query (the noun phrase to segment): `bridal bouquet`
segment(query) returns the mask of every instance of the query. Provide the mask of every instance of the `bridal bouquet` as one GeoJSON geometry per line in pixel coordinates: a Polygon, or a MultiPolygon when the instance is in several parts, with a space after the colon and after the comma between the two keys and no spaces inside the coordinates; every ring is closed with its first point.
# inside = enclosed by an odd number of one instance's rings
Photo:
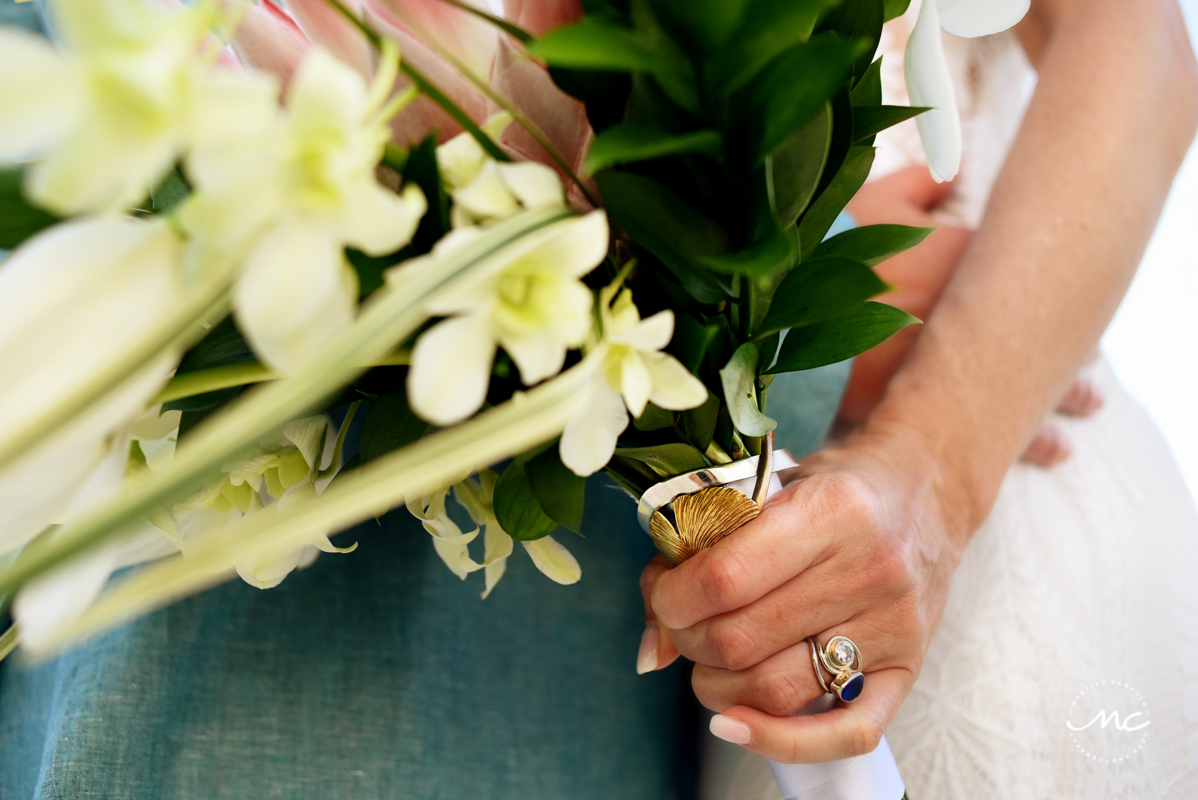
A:
{"type": "MultiPolygon", "coordinates": [[[[226,580],[234,574],[263,589],[277,584],[320,552],[349,552],[329,536],[402,504],[422,521],[447,567],[462,578],[483,571],[483,596],[499,581],[517,542],[548,577],[565,585],[579,579],[580,567],[553,532],[579,529],[585,477],[601,471],[638,498],[661,479],[757,454],[774,425],[766,401],[772,375],[838,362],[863,352],[915,320],[872,298],[888,289],[871,269],[885,258],[919,242],[928,229],[873,225],[824,238],[851,196],[866,180],[874,134],[925,109],[882,105],[876,48],[883,22],[905,10],[904,0],[567,0],[508,2],[504,15],[465,0],[47,0],[52,41],[0,27],[0,598],[10,598],[23,641],[32,650],[53,648],[226,580]],[[446,511],[451,492],[478,527],[464,532],[446,511]],[[352,426],[360,445],[352,458],[342,456],[352,426]]],[[[925,2],[906,64],[911,97],[934,109],[917,118],[938,177],[952,177],[960,151],[954,102],[939,43],[939,25],[970,36],[1011,24],[994,10],[1020,3],[925,2]]]]}

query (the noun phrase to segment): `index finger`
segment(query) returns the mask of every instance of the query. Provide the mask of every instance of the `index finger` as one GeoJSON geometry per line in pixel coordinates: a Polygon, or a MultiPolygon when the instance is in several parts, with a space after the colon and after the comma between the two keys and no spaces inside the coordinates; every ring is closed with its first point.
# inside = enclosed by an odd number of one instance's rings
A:
{"type": "Polygon", "coordinates": [[[737,609],[754,602],[810,566],[826,548],[826,538],[822,533],[829,523],[830,507],[823,496],[825,479],[820,475],[813,475],[793,482],[772,498],[757,518],[677,567],[660,575],[653,590],[652,606],[660,622],[670,629],[688,628],[705,619],[737,609]]]}

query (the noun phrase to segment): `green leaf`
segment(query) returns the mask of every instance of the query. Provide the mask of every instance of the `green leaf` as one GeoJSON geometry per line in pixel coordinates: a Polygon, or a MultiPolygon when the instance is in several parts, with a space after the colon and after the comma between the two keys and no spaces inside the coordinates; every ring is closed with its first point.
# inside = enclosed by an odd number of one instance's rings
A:
{"type": "Polygon", "coordinates": [[[909,7],[911,0],[884,0],[884,20],[889,21],[905,13],[909,7]]]}
{"type": "Polygon", "coordinates": [[[858,80],[850,93],[850,103],[852,107],[878,106],[882,104],[881,66],[884,58],[880,55],[858,80]]]}
{"type": "Polygon", "coordinates": [[[756,437],[765,435],[777,427],[776,421],[764,415],[759,408],[756,391],[757,371],[760,353],[755,343],[749,342],[740,346],[727,364],[720,372],[725,401],[733,423],[737,431],[744,435],[756,437]]]}
{"type": "Polygon", "coordinates": [[[825,103],[823,110],[783,141],[766,160],[765,166],[768,193],[776,222],[780,228],[790,228],[806,208],[817,188],[826,165],[831,144],[832,128],[831,104],[825,103]]]}
{"type": "Polygon", "coordinates": [[[890,288],[868,267],[861,263],[843,258],[825,258],[806,262],[783,280],[775,293],[769,314],[754,335],[759,338],[784,329],[808,325],[835,317],[890,288]]]}
{"type": "Polygon", "coordinates": [[[878,106],[861,106],[853,108],[853,130],[854,144],[871,140],[879,132],[932,109],[924,107],[913,107],[880,105],[878,106]]]}
{"type": "Polygon", "coordinates": [[[731,293],[702,264],[701,257],[726,254],[731,249],[728,234],[714,221],[697,211],[671,191],[657,182],[639,175],[608,170],[600,173],[596,178],[612,220],[629,234],[635,241],[662,261],[678,279],[689,294],[701,303],[718,303],[728,298],[731,293]]]}
{"type": "Polygon", "coordinates": [[[675,59],[664,57],[643,41],[633,30],[611,22],[591,17],[585,17],[578,23],[552,31],[528,48],[530,53],[540,58],[550,66],[621,72],[647,72],[657,74],[685,74],[686,66],[675,59]]]}
{"type": "Polygon", "coordinates": [[[719,324],[705,324],[690,313],[675,311],[675,325],[673,337],[667,349],[674,356],[692,373],[697,373],[703,361],[708,348],[720,331],[719,324]]]}
{"type": "Polygon", "coordinates": [[[818,246],[837,217],[867,179],[874,159],[874,148],[855,146],[850,151],[839,171],[828,186],[805,213],[799,225],[800,240],[802,244],[804,260],[818,246]]]}
{"type": "Polygon", "coordinates": [[[397,256],[370,256],[355,249],[347,248],[345,252],[347,259],[357,274],[359,290],[359,300],[364,299],[382,287],[385,281],[384,276],[385,271],[399,262],[397,256]]]}
{"type": "Polygon", "coordinates": [[[672,476],[707,467],[708,463],[700,451],[690,445],[679,443],[671,443],[655,446],[631,448],[627,447],[617,447],[615,454],[647,464],[659,474],[672,476]]]}
{"type": "Polygon", "coordinates": [[[160,214],[168,212],[186,198],[191,192],[191,188],[181,173],[180,169],[176,167],[160,182],[158,186],[151,190],[151,202],[154,212],[160,214]]]}
{"type": "Polygon", "coordinates": [[[865,302],[840,317],[790,331],[783,342],[777,361],[767,372],[774,374],[812,369],[846,360],[872,348],[903,328],[920,321],[901,309],[875,302],[865,302]]]}
{"type": "Polygon", "coordinates": [[[720,408],[720,400],[716,395],[709,392],[706,400],[702,405],[682,412],[680,418],[679,431],[686,440],[701,452],[705,452],[713,439],[720,408]]]}
{"type": "Polygon", "coordinates": [[[648,0],[648,3],[633,4],[633,19],[642,22],[645,10],[651,10],[654,19],[660,21],[660,26],[665,34],[680,44],[698,61],[704,61],[708,55],[723,48],[740,20],[745,14],[746,7],[752,7],[756,13],[756,3],[748,0],[648,0]]]}
{"type": "Polygon", "coordinates": [[[633,421],[635,429],[642,431],[653,431],[668,428],[674,425],[676,412],[663,409],[649,402],[643,413],[633,421]]]}
{"type": "Polygon", "coordinates": [[[28,238],[59,221],[58,217],[33,206],[24,199],[22,190],[23,170],[0,170],[0,249],[11,249],[16,247],[28,238]]]}
{"type": "Polygon", "coordinates": [[[494,494],[494,508],[496,517],[502,528],[514,539],[521,541],[532,541],[548,535],[559,525],[544,510],[532,491],[526,470],[526,456],[521,456],[511,461],[501,474],[496,484],[494,494]]]}
{"type": "Polygon", "coordinates": [[[856,227],[821,242],[811,255],[811,259],[836,258],[850,259],[872,267],[901,252],[920,244],[935,228],[885,224],[856,227]]]}
{"type": "Polygon", "coordinates": [[[699,259],[705,266],[718,273],[746,275],[758,280],[764,280],[776,273],[791,267],[797,262],[799,255],[799,243],[793,229],[789,231],[774,229],[768,236],[747,248],[724,255],[703,257],[699,259]]]}
{"type": "Polygon", "coordinates": [[[748,137],[750,164],[761,164],[784,140],[822,111],[830,99],[835,96],[851,73],[853,56],[858,48],[833,34],[824,33],[813,37],[809,42],[791,48],[777,58],[746,89],[749,108],[744,112],[751,125],[748,137]]]}
{"type": "Polygon", "coordinates": [[[526,463],[525,472],[532,493],[547,516],[560,525],[576,533],[580,531],[584,511],[586,479],[575,474],[561,463],[558,447],[552,446],[526,463]]]}
{"type": "Polygon", "coordinates": [[[709,83],[713,86],[717,97],[724,98],[747,83],[771,61],[789,48],[808,40],[820,13],[832,3],[825,0],[757,0],[751,4],[748,13],[742,13],[740,23],[724,48],[707,63],[705,70],[709,83]]]}
{"type": "Polygon", "coordinates": [[[722,153],[723,141],[721,136],[716,130],[701,130],[675,136],[652,124],[633,121],[628,121],[607,129],[592,141],[584,169],[592,174],[613,165],[629,163],[683,153],[699,153],[715,158],[722,153]]]}
{"type": "Polygon", "coordinates": [[[866,73],[870,66],[880,40],[884,18],[883,0],[842,0],[821,22],[819,28],[820,32],[834,32],[846,41],[861,41],[866,45],[859,50],[854,60],[853,73],[858,78],[866,73]]]}
{"type": "Polygon", "coordinates": [[[359,453],[360,463],[367,463],[379,457],[419,440],[428,428],[427,424],[411,410],[402,384],[391,391],[383,394],[373,401],[364,420],[360,438],[359,453]]]}

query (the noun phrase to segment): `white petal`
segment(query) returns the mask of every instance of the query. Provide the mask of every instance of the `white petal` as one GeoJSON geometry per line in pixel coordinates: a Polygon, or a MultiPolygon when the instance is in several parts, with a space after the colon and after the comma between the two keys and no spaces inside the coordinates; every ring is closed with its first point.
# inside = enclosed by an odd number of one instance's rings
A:
{"type": "Polygon", "coordinates": [[[565,201],[562,185],[558,178],[557,173],[544,165],[532,162],[519,162],[498,165],[498,169],[511,192],[525,209],[538,209],[564,205],[565,201]]]}
{"type": "Polygon", "coordinates": [[[247,138],[262,136],[276,121],[278,110],[277,98],[279,91],[278,82],[264,72],[234,72],[226,70],[215,70],[197,84],[188,136],[195,147],[207,148],[244,142],[247,138]]]}
{"type": "Polygon", "coordinates": [[[652,387],[652,381],[645,363],[636,353],[630,353],[622,359],[620,373],[620,390],[629,411],[635,419],[642,414],[649,399],[652,387]]]}
{"type": "Polygon", "coordinates": [[[516,338],[502,338],[501,343],[518,367],[524,384],[530,386],[558,373],[564,364],[566,353],[566,346],[547,333],[516,338]]]}
{"type": "Polygon", "coordinates": [[[367,87],[361,75],[337,60],[326,50],[317,47],[305,57],[296,74],[289,91],[287,107],[292,119],[301,126],[310,126],[318,132],[332,127],[357,127],[363,123],[367,105],[367,87]]]}
{"type": "Polygon", "coordinates": [[[580,217],[575,217],[556,224],[545,230],[551,232],[525,258],[534,259],[562,275],[581,277],[596,267],[607,254],[609,242],[609,231],[606,217],[603,211],[594,211],[580,217]]]}
{"type": "Polygon", "coordinates": [[[294,218],[277,226],[261,240],[243,266],[243,273],[235,288],[233,301],[237,319],[256,353],[274,368],[285,374],[295,373],[324,344],[351,324],[355,313],[357,296],[356,286],[346,283],[347,266],[340,245],[319,225],[294,218]]]}
{"type": "Polygon", "coordinates": [[[509,557],[513,550],[513,539],[500,527],[498,523],[493,521],[486,526],[484,537],[484,564],[488,565],[509,557]]]}
{"type": "Polygon", "coordinates": [[[381,185],[370,175],[361,185],[353,187],[347,192],[339,217],[339,230],[346,243],[372,256],[380,256],[394,252],[409,242],[428,206],[423,194],[417,186],[409,184],[399,196],[381,185]]]}
{"type": "Polygon", "coordinates": [[[441,426],[453,424],[470,416],[480,408],[485,400],[496,346],[494,337],[485,314],[472,314],[443,320],[421,336],[413,349],[410,369],[407,382],[409,399],[413,410],[422,418],[441,426]]]}
{"type": "Polygon", "coordinates": [[[697,407],[706,401],[708,392],[703,383],[686,369],[678,360],[668,354],[660,353],[651,354],[645,353],[642,357],[651,377],[652,389],[649,400],[659,407],[668,410],[684,410],[697,407]]]}
{"type": "Polygon", "coordinates": [[[601,376],[595,376],[589,394],[581,406],[567,422],[563,431],[559,447],[562,463],[580,477],[592,474],[605,466],[614,452],[618,436],[627,427],[629,419],[622,397],[613,390],[601,376]]]}
{"type": "Polygon", "coordinates": [[[626,343],[642,351],[649,352],[659,351],[668,345],[673,335],[674,323],[673,311],[663,310],[641,321],[635,325],[613,336],[608,336],[612,341],[626,343]]]}
{"type": "Polygon", "coordinates": [[[950,74],[944,52],[936,1],[927,0],[923,5],[906,49],[904,68],[910,104],[934,109],[915,118],[932,176],[938,182],[953,180],[959,169],[962,149],[960,121],[950,74]]]}
{"type": "Polygon", "coordinates": [[[1012,27],[1022,19],[1030,8],[1030,0],[935,0],[938,4],[940,23],[945,30],[954,35],[964,37],[977,37],[998,33],[1012,27]]]}
{"type": "Polygon", "coordinates": [[[316,416],[304,418],[287,423],[282,431],[285,438],[298,448],[310,468],[319,469],[320,465],[316,463],[320,449],[329,436],[336,434],[331,429],[331,422],[325,414],[316,416]]]}
{"type": "Polygon", "coordinates": [[[238,575],[247,583],[259,589],[273,588],[281,583],[285,577],[297,568],[305,555],[306,545],[303,544],[285,548],[253,561],[235,564],[238,575]]]}
{"type": "Polygon", "coordinates": [[[22,646],[35,650],[43,639],[57,628],[73,620],[86,610],[100,593],[115,567],[120,545],[110,545],[77,558],[24,586],[15,596],[12,608],[14,620],[21,626],[22,646]]]}
{"type": "Polygon", "coordinates": [[[552,536],[546,536],[537,540],[521,542],[539,570],[556,583],[567,585],[575,583],[581,578],[581,569],[575,557],[562,545],[554,540],[552,536]]]}
{"type": "Polygon", "coordinates": [[[484,575],[485,583],[484,590],[481,595],[481,599],[486,599],[505,573],[506,569],[506,559],[500,559],[492,563],[486,565],[484,569],[484,575]]]}
{"type": "Polygon", "coordinates": [[[65,60],[45,39],[11,27],[1,27],[0,32],[0,87],[0,160],[19,161],[47,151],[60,141],[82,111],[84,94],[83,74],[78,66],[65,60]]]}
{"type": "Polygon", "coordinates": [[[520,210],[518,202],[500,173],[496,162],[488,160],[483,166],[478,175],[470,184],[453,194],[454,202],[476,217],[486,219],[506,217],[520,210]]]}

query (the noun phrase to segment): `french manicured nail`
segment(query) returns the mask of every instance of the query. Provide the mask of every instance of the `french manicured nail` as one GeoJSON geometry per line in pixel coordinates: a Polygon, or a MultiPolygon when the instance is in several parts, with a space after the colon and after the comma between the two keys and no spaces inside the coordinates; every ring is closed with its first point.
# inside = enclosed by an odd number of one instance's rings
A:
{"type": "Polygon", "coordinates": [[[656,670],[658,663],[659,635],[657,625],[653,623],[649,623],[644,631],[638,652],[636,669],[638,674],[641,675],[656,670]]]}
{"type": "Polygon", "coordinates": [[[749,743],[752,738],[751,729],[744,723],[717,713],[710,721],[710,732],[717,737],[733,744],[744,745],[749,743]]]}

